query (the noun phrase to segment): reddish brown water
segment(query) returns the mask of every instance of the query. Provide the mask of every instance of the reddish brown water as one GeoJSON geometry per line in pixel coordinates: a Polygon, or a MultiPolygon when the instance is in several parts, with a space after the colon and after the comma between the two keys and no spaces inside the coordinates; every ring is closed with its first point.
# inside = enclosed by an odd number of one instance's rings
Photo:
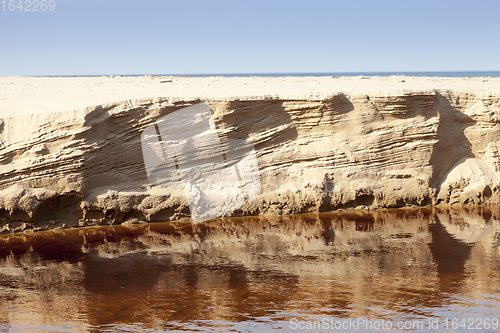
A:
{"type": "Polygon", "coordinates": [[[384,212],[306,215],[277,218],[239,218],[213,221],[197,225],[181,224],[156,224],[132,226],[116,226],[15,235],[1,235],[0,240],[0,331],[21,332],[72,332],[251,331],[297,330],[310,331],[366,331],[369,320],[374,326],[390,322],[393,328],[407,324],[406,331],[437,331],[428,323],[437,321],[440,330],[454,327],[463,332],[472,323],[483,332],[500,330],[500,207],[472,210],[396,210],[384,212]]]}

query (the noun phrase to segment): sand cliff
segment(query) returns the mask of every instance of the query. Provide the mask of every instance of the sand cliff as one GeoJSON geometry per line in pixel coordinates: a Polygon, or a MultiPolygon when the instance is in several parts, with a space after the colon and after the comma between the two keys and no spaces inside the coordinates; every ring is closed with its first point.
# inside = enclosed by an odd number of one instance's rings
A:
{"type": "MultiPolygon", "coordinates": [[[[169,115],[206,102],[212,115],[210,120],[223,148],[224,169],[238,162],[240,155],[231,156],[231,142],[244,142],[252,147],[258,168],[259,192],[252,196],[247,194],[238,208],[222,216],[278,215],[352,208],[379,208],[432,205],[476,205],[500,203],[500,79],[362,78],[163,78],[141,78],[156,83],[148,96],[163,96],[146,98],[148,85],[130,82],[121,91],[118,83],[104,83],[115,78],[76,78],[72,86],[69,78],[50,81],[69,88],[58,95],[44,95],[43,89],[29,97],[27,83],[37,86],[49,79],[25,78],[0,78],[2,101],[0,109],[0,223],[2,232],[102,224],[133,223],[190,219],[191,200],[182,187],[152,182],[145,160],[143,132],[169,115]],[[82,88],[82,82],[93,82],[98,95],[82,88]],[[110,87],[120,90],[106,97],[99,95],[110,87]],[[211,85],[215,85],[217,93],[207,97],[211,85]],[[73,95],[77,109],[67,108],[73,95]]],[[[236,172],[241,183],[245,176],[236,172]]]]}

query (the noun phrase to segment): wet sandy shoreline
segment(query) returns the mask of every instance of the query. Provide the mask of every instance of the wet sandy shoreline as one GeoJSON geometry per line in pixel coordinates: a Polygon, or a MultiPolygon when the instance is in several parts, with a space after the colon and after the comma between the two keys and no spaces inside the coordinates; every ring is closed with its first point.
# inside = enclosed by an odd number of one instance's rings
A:
{"type": "MultiPolygon", "coordinates": [[[[470,215],[483,217],[485,224],[500,220],[500,206],[460,207],[424,207],[369,210],[357,210],[337,211],[325,213],[308,213],[284,216],[255,216],[218,219],[196,224],[188,221],[161,222],[151,223],[96,226],[63,229],[59,228],[51,230],[35,232],[31,231],[9,234],[0,234],[0,257],[4,257],[12,254],[21,255],[34,251],[49,259],[68,260],[73,260],[85,255],[88,249],[110,243],[130,242],[149,233],[164,235],[177,241],[188,240],[202,241],[207,237],[232,237],[233,233],[244,235],[257,234],[271,230],[278,232],[283,228],[306,226],[311,223],[315,224],[320,223],[324,228],[326,220],[327,225],[335,225],[352,224],[356,231],[367,232],[376,230],[376,225],[381,225],[393,222],[399,224],[417,219],[424,220],[433,219],[442,214],[464,218],[470,215]]],[[[329,237],[325,232],[317,234],[326,239],[329,237]]],[[[406,236],[401,235],[397,240],[406,236]]]]}

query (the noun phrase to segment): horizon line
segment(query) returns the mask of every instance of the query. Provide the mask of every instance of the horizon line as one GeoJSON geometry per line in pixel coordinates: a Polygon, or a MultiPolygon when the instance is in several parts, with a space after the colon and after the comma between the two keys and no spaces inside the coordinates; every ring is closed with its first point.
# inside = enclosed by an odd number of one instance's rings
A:
{"type": "Polygon", "coordinates": [[[0,77],[91,77],[114,76],[130,77],[149,76],[168,76],[185,77],[194,76],[198,77],[219,76],[228,76],[232,77],[237,76],[304,76],[327,76],[336,75],[355,76],[372,75],[379,76],[380,74],[385,75],[398,75],[421,74],[456,74],[451,76],[454,77],[474,73],[487,73],[500,75],[500,70],[480,70],[452,71],[447,70],[445,71],[351,71],[329,72],[256,72],[212,73],[187,73],[185,72],[181,74],[176,73],[162,74],[158,73],[152,74],[148,73],[134,74],[79,74],[29,75],[0,75],[0,77]]]}

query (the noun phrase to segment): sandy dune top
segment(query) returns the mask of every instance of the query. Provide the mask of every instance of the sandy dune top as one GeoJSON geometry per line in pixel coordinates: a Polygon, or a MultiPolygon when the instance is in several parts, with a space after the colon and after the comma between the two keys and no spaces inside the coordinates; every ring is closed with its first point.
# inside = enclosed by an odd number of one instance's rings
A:
{"type": "Polygon", "coordinates": [[[373,76],[339,77],[195,77],[148,76],[134,77],[105,76],[101,77],[0,77],[0,117],[10,117],[24,114],[66,111],[118,101],[154,97],[203,98],[217,99],[222,98],[234,98],[248,96],[272,96],[286,98],[307,98],[333,94],[340,92],[351,94],[387,93],[395,91],[448,90],[473,92],[479,94],[500,94],[500,78],[451,78],[395,76],[383,77],[373,76]]]}

